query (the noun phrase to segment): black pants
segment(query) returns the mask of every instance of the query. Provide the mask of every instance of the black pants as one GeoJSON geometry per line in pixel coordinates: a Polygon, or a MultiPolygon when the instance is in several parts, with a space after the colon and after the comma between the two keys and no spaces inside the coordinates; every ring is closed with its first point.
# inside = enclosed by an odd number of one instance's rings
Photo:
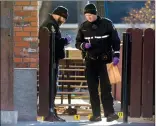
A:
{"type": "MultiPolygon", "coordinates": [[[[52,103],[53,106],[54,105],[54,108],[55,106],[54,101],[55,103],[55,99],[57,92],[57,85],[58,71],[58,67],[59,65],[58,60],[56,63],[55,74],[54,88],[54,90],[51,90],[50,89],[52,89],[51,85],[49,85],[49,94],[50,93],[52,92],[50,91],[54,91],[54,97],[53,98],[49,97],[49,101],[52,101],[51,102],[51,103],[49,102],[50,104],[49,103],[50,107],[52,103]]],[[[51,79],[52,75],[50,71],[49,74],[49,79],[51,79]]]]}
{"type": "Polygon", "coordinates": [[[106,117],[110,114],[114,113],[113,102],[113,98],[111,92],[111,86],[108,75],[106,64],[105,65],[102,61],[96,60],[90,60],[90,59],[85,61],[86,67],[86,76],[88,87],[88,88],[90,95],[90,99],[92,110],[94,116],[99,116],[101,115],[100,110],[100,105],[99,94],[98,89],[99,81],[100,79],[101,95],[101,99],[104,110],[105,117],[106,117]]]}

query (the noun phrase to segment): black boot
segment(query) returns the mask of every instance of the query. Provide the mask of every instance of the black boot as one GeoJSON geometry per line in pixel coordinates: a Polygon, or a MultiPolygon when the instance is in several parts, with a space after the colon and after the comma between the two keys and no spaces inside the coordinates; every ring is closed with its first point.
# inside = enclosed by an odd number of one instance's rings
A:
{"type": "Polygon", "coordinates": [[[113,113],[114,114],[109,114],[107,117],[107,122],[109,122],[119,119],[119,116],[117,114],[113,113]]]}
{"type": "Polygon", "coordinates": [[[56,122],[60,122],[60,121],[55,114],[50,114],[46,117],[45,117],[44,121],[56,122]]]}
{"type": "Polygon", "coordinates": [[[54,109],[55,115],[59,121],[64,122],[65,122],[65,120],[61,118],[57,115],[57,113],[56,109],[54,109]]]}
{"type": "Polygon", "coordinates": [[[65,122],[67,121],[63,119],[57,115],[56,114],[57,119],[61,122],[65,122]]]}
{"type": "Polygon", "coordinates": [[[93,122],[101,121],[101,116],[90,116],[92,117],[88,120],[91,121],[95,121],[93,122]]]}
{"type": "Polygon", "coordinates": [[[49,113],[49,114],[46,118],[45,116],[45,121],[56,122],[65,122],[65,120],[57,116],[56,109],[54,109],[53,112],[49,113]]]}

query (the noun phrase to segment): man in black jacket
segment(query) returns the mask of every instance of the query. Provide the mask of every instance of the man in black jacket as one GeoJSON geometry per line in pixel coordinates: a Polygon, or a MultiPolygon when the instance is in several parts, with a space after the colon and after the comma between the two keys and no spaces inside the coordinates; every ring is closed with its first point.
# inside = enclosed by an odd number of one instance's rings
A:
{"type": "MultiPolygon", "coordinates": [[[[43,23],[41,27],[47,27],[50,32],[50,36],[51,35],[52,27],[53,25],[55,32],[55,62],[56,66],[55,73],[56,74],[55,77],[55,82],[54,101],[51,101],[54,103],[56,95],[57,90],[57,86],[56,81],[57,83],[58,70],[59,60],[64,58],[65,57],[64,46],[68,45],[71,40],[71,38],[68,34],[65,38],[61,37],[60,26],[61,24],[65,23],[66,19],[67,21],[68,13],[68,9],[62,6],[57,6],[59,7],[55,8],[53,12],[51,13],[53,14],[49,14],[47,20],[46,19],[44,23],[43,23]]],[[[52,116],[53,116],[53,121],[65,121],[65,120],[57,116],[56,110],[53,111],[55,111],[52,116]]],[[[52,49],[50,49],[50,57],[52,53],[52,51],[51,53],[52,49]]],[[[51,36],[50,38],[50,45],[51,43],[51,36]]],[[[51,76],[51,73],[50,74],[51,76]]]]}
{"type": "Polygon", "coordinates": [[[98,88],[98,83],[100,78],[101,95],[101,99],[104,110],[105,117],[106,117],[108,122],[115,120],[119,118],[118,115],[115,114],[113,106],[113,98],[111,92],[111,86],[110,81],[108,75],[106,64],[109,63],[113,62],[113,65],[117,65],[119,61],[120,49],[120,40],[118,36],[118,34],[111,20],[97,16],[97,10],[95,5],[93,4],[88,4],[85,6],[84,13],[87,20],[88,21],[86,21],[80,25],[76,39],[76,45],[75,43],[76,48],[77,48],[82,51],[83,57],[85,59],[86,71],[86,77],[89,91],[90,95],[90,99],[92,108],[93,115],[90,119],[90,121],[101,121],[100,104],[98,88]]]}

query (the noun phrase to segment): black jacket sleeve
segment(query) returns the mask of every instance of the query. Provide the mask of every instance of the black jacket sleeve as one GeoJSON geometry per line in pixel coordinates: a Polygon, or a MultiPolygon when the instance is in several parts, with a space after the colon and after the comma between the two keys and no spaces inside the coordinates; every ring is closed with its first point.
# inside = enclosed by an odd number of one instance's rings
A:
{"type": "MultiPolygon", "coordinates": [[[[66,38],[62,38],[56,35],[55,38],[56,43],[57,41],[56,46],[57,44],[61,46],[57,46],[58,48],[63,49],[65,45],[66,46],[68,43],[68,42],[66,38]]],[[[42,25],[41,27],[47,27],[50,32],[49,32],[51,35],[51,29],[53,24],[51,22],[45,21],[42,25]]]]}
{"type": "Polygon", "coordinates": [[[110,35],[111,44],[112,42],[112,47],[114,52],[113,57],[118,57],[119,59],[120,55],[120,39],[118,35],[117,31],[115,27],[111,21],[109,21],[108,23],[108,27],[111,37],[110,35]]]}
{"type": "Polygon", "coordinates": [[[68,43],[68,42],[67,38],[60,38],[59,40],[61,44],[62,42],[65,47],[68,43]]]}
{"type": "Polygon", "coordinates": [[[79,28],[76,38],[76,42],[75,47],[80,50],[85,51],[85,46],[84,48],[85,44],[84,35],[83,34],[81,30],[82,30],[82,24],[79,28]]]}
{"type": "Polygon", "coordinates": [[[58,48],[58,50],[64,49],[64,46],[66,46],[68,42],[66,38],[57,38],[57,35],[55,38],[56,44],[56,48],[58,48]]]}

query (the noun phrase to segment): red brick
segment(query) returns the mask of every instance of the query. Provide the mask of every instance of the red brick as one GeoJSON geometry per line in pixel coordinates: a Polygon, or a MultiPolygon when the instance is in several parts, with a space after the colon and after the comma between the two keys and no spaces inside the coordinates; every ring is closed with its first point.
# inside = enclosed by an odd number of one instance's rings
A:
{"type": "Polygon", "coordinates": [[[37,21],[35,22],[31,22],[31,26],[38,26],[38,22],[37,21]]]}
{"type": "Polygon", "coordinates": [[[15,46],[18,47],[30,47],[30,43],[28,42],[15,42],[15,46]]]}
{"type": "Polygon", "coordinates": [[[15,16],[31,16],[32,12],[30,11],[14,11],[15,16]]]}
{"type": "Polygon", "coordinates": [[[27,22],[19,21],[14,21],[14,27],[29,27],[31,24],[31,22],[27,22]]]}
{"type": "Polygon", "coordinates": [[[21,16],[14,16],[13,20],[15,21],[13,22],[18,22],[23,21],[23,17],[21,16]]]}
{"type": "Polygon", "coordinates": [[[37,23],[38,19],[37,17],[27,17],[23,19],[25,20],[23,21],[36,21],[37,23]]]}
{"type": "Polygon", "coordinates": [[[32,37],[23,37],[23,41],[26,42],[37,42],[38,41],[38,37],[34,37],[30,36],[32,37]]]}
{"type": "Polygon", "coordinates": [[[15,68],[29,68],[29,64],[31,63],[15,63],[15,68]]]}
{"type": "Polygon", "coordinates": [[[18,36],[30,36],[30,32],[16,32],[15,35],[18,36]]]}
{"type": "Polygon", "coordinates": [[[14,61],[15,63],[22,62],[22,58],[14,58],[14,61]]]}
{"type": "Polygon", "coordinates": [[[16,10],[20,11],[24,8],[21,6],[14,6],[14,11],[18,11],[16,10]]]}
{"type": "Polygon", "coordinates": [[[19,1],[17,2],[16,0],[15,5],[30,5],[30,2],[28,1],[19,1]]]}
{"type": "Polygon", "coordinates": [[[36,27],[24,27],[24,31],[28,31],[32,32],[33,31],[37,31],[39,29],[36,27]]]}
{"type": "Polygon", "coordinates": [[[21,52],[22,49],[18,47],[14,47],[14,55],[15,55],[19,56],[21,52]]]}
{"type": "Polygon", "coordinates": [[[35,58],[23,58],[23,62],[37,62],[37,59],[35,58]]]}
{"type": "Polygon", "coordinates": [[[32,13],[31,11],[31,16],[37,16],[38,15],[37,11],[33,11],[32,13]]]}
{"type": "Polygon", "coordinates": [[[22,41],[22,37],[20,37],[14,36],[14,42],[18,42],[22,41]]]}
{"type": "Polygon", "coordinates": [[[31,32],[31,36],[37,37],[38,36],[38,32],[31,32]]]}
{"type": "Polygon", "coordinates": [[[39,53],[35,52],[37,53],[30,54],[30,57],[33,58],[39,58],[39,53]]]}
{"type": "Polygon", "coordinates": [[[23,62],[30,62],[30,58],[23,58],[23,62]]]}
{"type": "Polygon", "coordinates": [[[33,1],[32,0],[31,5],[37,6],[38,5],[38,1],[33,1]]]}
{"type": "Polygon", "coordinates": [[[38,66],[38,64],[36,63],[30,63],[30,68],[37,68],[38,66]]]}
{"type": "Polygon", "coordinates": [[[29,57],[30,53],[28,53],[27,49],[25,50],[22,49],[21,53],[20,51],[20,56],[23,57],[29,57]]]}
{"type": "Polygon", "coordinates": [[[25,11],[34,11],[38,10],[37,6],[24,6],[23,9],[25,11]]]}
{"type": "Polygon", "coordinates": [[[14,27],[14,31],[22,31],[23,30],[22,27],[14,27]]]}

